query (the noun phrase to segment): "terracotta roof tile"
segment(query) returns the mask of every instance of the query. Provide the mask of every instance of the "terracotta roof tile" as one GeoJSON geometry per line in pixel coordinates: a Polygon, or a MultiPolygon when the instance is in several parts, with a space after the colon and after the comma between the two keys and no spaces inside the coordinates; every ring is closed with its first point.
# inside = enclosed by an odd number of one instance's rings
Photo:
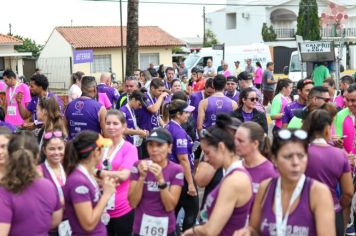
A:
{"type": "MultiPolygon", "coordinates": [[[[121,40],[120,33],[120,26],[82,26],[80,27],[56,27],[55,29],[75,48],[99,48],[120,47],[121,40]]],[[[182,46],[186,44],[184,42],[172,36],[158,27],[156,26],[139,26],[139,46],[143,47],[145,46],[149,47],[156,46],[182,46]]],[[[126,27],[123,27],[123,45],[126,46],[126,27]]]]}
{"type": "Polygon", "coordinates": [[[22,45],[23,43],[22,41],[12,36],[1,34],[0,35],[0,45],[22,45]]]}

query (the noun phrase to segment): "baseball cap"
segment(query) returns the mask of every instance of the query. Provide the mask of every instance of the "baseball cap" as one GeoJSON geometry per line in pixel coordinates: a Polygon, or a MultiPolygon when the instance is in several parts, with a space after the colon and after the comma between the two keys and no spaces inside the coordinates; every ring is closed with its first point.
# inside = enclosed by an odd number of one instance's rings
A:
{"type": "Polygon", "coordinates": [[[171,144],[172,142],[172,137],[168,130],[164,128],[156,128],[151,131],[146,139],[147,142],[152,141],[154,141],[160,143],[166,143],[171,144]]]}
{"type": "Polygon", "coordinates": [[[238,80],[252,80],[252,76],[248,73],[245,71],[241,72],[238,76],[238,80]]]}
{"type": "Polygon", "coordinates": [[[234,63],[240,64],[240,61],[236,60],[238,61],[234,61],[234,63]]]}
{"type": "Polygon", "coordinates": [[[234,76],[228,76],[226,80],[228,81],[226,82],[233,82],[238,83],[238,79],[234,76]]]}
{"type": "Polygon", "coordinates": [[[169,114],[173,115],[174,114],[178,112],[192,112],[196,109],[195,108],[194,106],[190,106],[187,102],[182,102],[181,106],[179,106],[179,107],[175,109],[171,109],[169,110],[169,114]]]}

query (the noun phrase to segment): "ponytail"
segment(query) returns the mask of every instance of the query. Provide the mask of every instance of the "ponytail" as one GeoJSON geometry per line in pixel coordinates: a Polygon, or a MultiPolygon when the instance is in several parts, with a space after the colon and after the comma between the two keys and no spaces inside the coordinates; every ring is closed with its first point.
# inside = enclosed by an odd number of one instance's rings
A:
{"type": "Polygon", "coordinates": [[[0,183],[4,188],[11,192],[15,193],[19,193],[23,191],[26,187],[33,183],[34,180],[39,177],[36,165],[36,160],[39,152],[37,143],[33,141],[35,137],[31,133],[27,132],[24,132],[19,135],[12,136],[9,142],[8,146],[8,150],[9,156],[7,160],[5,174],[0,183]]]}
{"type": "Polygon", "coordinates": [[[265,132],[263,139],[263,140],[259,145],[259,150],[262,155],[269,160],[271,160],[271,142],[267,134],[265,132]]]}
{"type": "Polygon", "coordinates": [[[87,159],[95,148],[97,147],[96,142],[96,141],[99,137],[99,134],[95,132],[91,131],[84,131],[80,133],[79,133],[74,139],[68,142],[67,141],[63,162],[63,166],[65,171],[67,175],[71,174],[80,162],[81,161],[87,159]]]}

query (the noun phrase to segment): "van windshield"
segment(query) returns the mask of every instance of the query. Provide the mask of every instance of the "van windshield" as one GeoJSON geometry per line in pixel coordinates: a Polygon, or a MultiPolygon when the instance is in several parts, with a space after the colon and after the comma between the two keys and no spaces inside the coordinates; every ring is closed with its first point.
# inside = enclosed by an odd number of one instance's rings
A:
{"type": "MultiPolygon", "coordinates": [[[[299,60],[299,56],[297,55],[292,55],[290,65],[290,72],[300,72],[301,70],[301,61],[299,60]]],[[[306,63],[303,63],[303,70],[305,73],[306,69],[306,63]]]]}
{"type": "Polygon", "coordinates": [[[184,64],[185,62],[185,66],[187,69],[191,69],[196,63],[198,59],[199,61],[200,56],[199,56],[195,54],[191,54],[185,59],[184,64]]]}

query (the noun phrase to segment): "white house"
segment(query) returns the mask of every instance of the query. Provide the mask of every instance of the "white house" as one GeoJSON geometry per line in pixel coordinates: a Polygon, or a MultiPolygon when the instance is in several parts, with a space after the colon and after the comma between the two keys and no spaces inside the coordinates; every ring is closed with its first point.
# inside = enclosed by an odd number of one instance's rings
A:
{"type": "MultiPolygon", "coordinates": [[[[211,29],[217,36],[219,42],[228,45],[239,45],[263,42],[261,32],[263,23],[267,23],[268,25],[272,25],[276,32],[278,41],[289,41],[294,40],[297,24],[297,18],[299,10],[299,0],[238,0],[227,0],[227,7],[214,12],[208,13],[206,18],[207,28],[211,29]]],[[[317,0],[318,6],[318,14],[321,15],[330,2],[340,5],[345,7],[345,13],[350,17],[345,23],[345,35],[347,40],[356,41],[356,0],[334,0],[330,1],[322,0],[317,0]]],[[[321,29],[321,33],[323,37],[328,37],[332,36],[330,29],[321,29]]],[[[292,44],[295,48],[295,43],[292,44]]]]}
{"type": "MultiPolygon", "coordinates": [[[[67,89],[71,84],[70,77],[72,72],[81,71],[88,75],[92,75],[98,78],[102,72],[109,72],[116,73],[117,78],[122,81],[121,39],[119,26],[77,26],[75,27],[56,27],[52,32],[37,61],[37,67],[41,69],[43,73],[47,75],[49,79],[51,88],[62,89],[67,89]],[[76,62],[76,53],[83,50],[92,52],[89,54],[81,54],[81,56],[89,57],[90,61],[83,60],[81,63],[76,62]]],[[[138,43],[139,49],[139,69],[146,70],[151,62],[156,65],[163,64],[168,65],[172,64],[172,48],[185,45],[184,42],[172,36],[156,26],[140,26],[138,43]]],[[[124,66],[126,58],[126,27],[123,28],[124,66]]]]}

